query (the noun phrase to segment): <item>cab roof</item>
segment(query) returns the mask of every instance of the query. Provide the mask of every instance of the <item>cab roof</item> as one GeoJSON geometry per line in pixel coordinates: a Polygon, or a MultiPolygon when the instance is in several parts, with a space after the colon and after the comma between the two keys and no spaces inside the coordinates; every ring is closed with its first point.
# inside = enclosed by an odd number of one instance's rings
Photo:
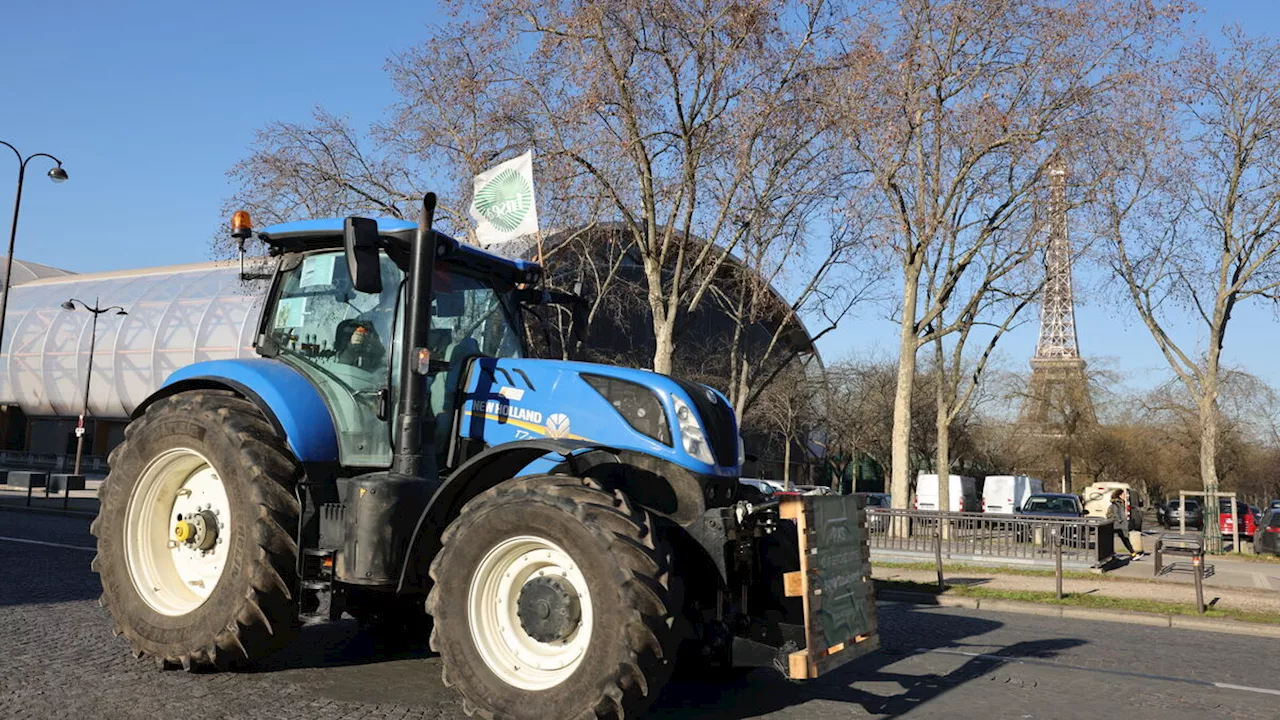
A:
{"type": "MultiPolygon", "coordinates": [[[[274,224],[258,230],[257,236],[275,250],[290,252],[342,248],[345,218],[321,218],[274,224]]],[[[441,257],[449,261],[505,277],[509,282],[524,283],[535,282],[542,269],[537,263],[503,256],[463,243],[437,230],[441,243],[441,257]]],[[[417,223],[397,218],[373,218],[378,223],[379,235],[407,249],[417,229],[417,223]]]]}

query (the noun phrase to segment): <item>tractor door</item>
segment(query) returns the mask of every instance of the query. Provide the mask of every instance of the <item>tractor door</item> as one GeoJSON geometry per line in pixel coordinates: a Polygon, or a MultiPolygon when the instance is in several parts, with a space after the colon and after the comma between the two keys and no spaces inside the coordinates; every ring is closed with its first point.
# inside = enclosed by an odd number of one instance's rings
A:
{"type": "Polygon", "coordinates": [[[444,263],[437,265],[433,283],[432,325],[429,344],[433,360],[428,380],[431,384],[430,411],[437,416],[436,443],[441,469],[449,466],[444,454],[450,445],[454,414],[461,389],[467,382],[467,363],[476,357],[515,358],[524,357],[523,331],[512,289],[497,284],[490,278],[444,263]]]}
{"type": "Polygon", "coordinates": [[[389,419],[397,385],[392,358],[398,352],[397,318],[401,304],[403,273],[384,252],[380,257],[383,292],[376,294],[362,293],[353,289],[343,251],[326,251],[287,258],[276,283],[277,292],[266,319],[265,334],[260,343],[263,354],[276,357],[299,370],[313,382],[325,399],[337,430],[341,464],[350,467],[389,467],[392,453],[389,419]]]}

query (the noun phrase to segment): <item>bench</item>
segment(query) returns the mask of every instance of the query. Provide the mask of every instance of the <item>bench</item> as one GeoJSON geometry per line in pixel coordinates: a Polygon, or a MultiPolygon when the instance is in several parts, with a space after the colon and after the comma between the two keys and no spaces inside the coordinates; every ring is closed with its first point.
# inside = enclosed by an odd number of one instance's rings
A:
{"type": "Polygon", "coordinates": [[[46,487],[48,479],[48,474],[43,472],[25,471],[8,471],[8,485],[29,489],[46,487]]]}
{"type": "Polygon", "coordinates": [[[26,489],[26,504],[31,505],[32,491],[36,488],[45,488],[45,495],[48,496],[48,474],[43,472],[25,471],[7,471],[7,485],[26,489]]]}
{"type": "MultiPolygon", "coordinates": [[[[1154,557],[1153,576],[1159,576],[1163,570],[1163,557],[1165,553],[1188,556],[1192,558],[1194,564],[1197,558],[1202,562],[1204,553],[1204,543],[1201,534],[1165,534],[1160,537],[1155,546],[1154,557]]],[[[1174,569],[1171,563],[1170,570],[1174,569]]]]}
{"type": "Polygon", "coordinates": [[[50,492],[56,493],[65,491],[82,490],[86,489],[85,478],[84,474],[56,473],[50,476],[48,484],[50,492]]]}

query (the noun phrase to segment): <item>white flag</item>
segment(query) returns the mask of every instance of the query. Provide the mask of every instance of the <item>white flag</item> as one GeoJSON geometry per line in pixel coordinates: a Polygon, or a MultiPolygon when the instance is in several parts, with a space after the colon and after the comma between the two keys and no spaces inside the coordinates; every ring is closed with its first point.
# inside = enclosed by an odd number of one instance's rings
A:
{"type": "Polygon", "coordinates": [[[476,176],[474,180],[473,198],[469,213],[477,223],[476,236],[481,245],[504,243],[538,231],[538,224],[532,172],[532,150],[518,157],[503,163],[476,176]]]}

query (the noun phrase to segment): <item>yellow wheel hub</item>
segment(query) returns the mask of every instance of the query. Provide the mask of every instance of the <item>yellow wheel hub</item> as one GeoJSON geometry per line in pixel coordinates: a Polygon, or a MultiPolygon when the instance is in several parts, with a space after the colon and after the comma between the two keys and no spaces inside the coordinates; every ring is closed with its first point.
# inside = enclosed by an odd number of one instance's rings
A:
{"type": "Polygon", "coordinates": [[[178,521],[174,528],[174,538],[179,542],[187,542],[193,538],[196,530],[193,524],[186,521],[178,521]]]}

